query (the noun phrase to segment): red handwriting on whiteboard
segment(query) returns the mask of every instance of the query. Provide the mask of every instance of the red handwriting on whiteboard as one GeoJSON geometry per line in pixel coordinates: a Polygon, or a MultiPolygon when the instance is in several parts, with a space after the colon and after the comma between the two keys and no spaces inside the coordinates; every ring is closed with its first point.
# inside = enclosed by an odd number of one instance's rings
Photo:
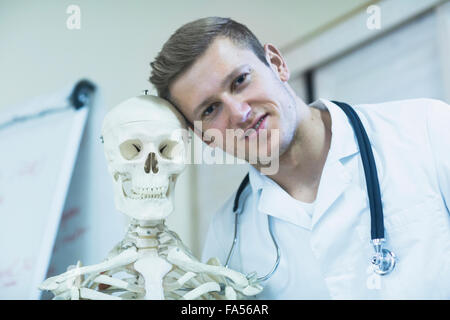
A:
{"type": "Polygon", "coordinates": [[[18,175],[23,176],[35,176],[37,172],[38,161],[36,159],[35,161],[29,162],[19,169],[18,174],[18,175]]]}
{"type": "Polygon", "coordinates": [[[19,263],[19,259],[17,257],[9,266],[0,270],[0,281],[4,282],[3,281],[4,279],[11,280],[14,276],[15,266],[19,263]]]}
{"type": "Polygon", "coordinates": [[[87,229],[86,227],[79,227],[73,232],[65,236],[60,240],[55,245],[53,249],[53,253],[57,252],[58,250],[66,244],[72,243],[73,242],[80,238],[82,235],[86,233],[87,229]]]}
{"type": "Polygon", "coordinates": [[[74,241],[77,239],[86,232],[86,228],[82,227],[79,227],[71,234],[63,238],[62,241],[64,243],[69,243],[74,241]]]}
{"type": "Polygon", "coordinates": [[[24,274],[28,274],[31,272],[33,265],[33,257],[24,257],[22,258],[17,258],[14,260],[7,266],[1,269],[0,270],[0,287],[10,287],[15,286],[19,283],[20,279],[24,274]]]}
{"type": "Polygon", "coordinates": [[[23,261],[23,269],[27,271],[31,271],[33,267],[33,261],[32,259],[28,257],[29,258],[24,258],[23,261]]]}
{"type": "Polygon", "coordinates": [[[3,283],[2,286],[5,287],[11,287],[16,285],[17,283],[17,281],[13,280],[12,281],[3,283]]]}
{"type": "Polygon", "coordinates": [[[74,217],[80,213],[80,209],[77,207],[73,207],[75,208],[70,208],[64,211],[61,218],[61,226],[62,226],[70,219],[74,217]]]}

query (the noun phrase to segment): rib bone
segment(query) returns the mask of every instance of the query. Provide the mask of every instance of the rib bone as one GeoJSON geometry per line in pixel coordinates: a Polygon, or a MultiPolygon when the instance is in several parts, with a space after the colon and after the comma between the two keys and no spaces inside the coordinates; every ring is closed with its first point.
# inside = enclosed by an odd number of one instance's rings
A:
{"type": "Polygon", "coordinates": [[[202,272],[215,274],[224,276],[232,280],[236,284],[241,287],[245,287],[248,285],[248,281],[246,277],[242,274],[233,270],[223,267],[204,264],[199,262],[192,259],[186,254],[178,248],[174,247],[169,251],[167,259],[170,263],[178,265],[183,267],[182,268],[192,272],[202,272]]]}

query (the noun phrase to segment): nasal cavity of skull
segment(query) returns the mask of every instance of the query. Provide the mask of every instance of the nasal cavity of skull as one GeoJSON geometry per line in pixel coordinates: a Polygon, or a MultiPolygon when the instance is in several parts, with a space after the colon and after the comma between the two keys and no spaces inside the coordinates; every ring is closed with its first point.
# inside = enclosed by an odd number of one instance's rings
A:
{"type": "Polygon", "coordinates": [[[142,143],[140,140],[136,139],[133,139],[129,140],[124,141],[126,142],[121,143],[119,147],[121,155],[127,160],[131,160],[137,157],[141,151],[142,149],[142,143]]]}
{"type": "Polygon", "coordinates": [[[156,158],[156,154],[154,152],[150,152],[148,156],[147,157],[144,168],[144,170],[146,173],[150,173],[150,171],[155,174],[158,173],[159,169],[158,166],[158,162],[156,158]]]}

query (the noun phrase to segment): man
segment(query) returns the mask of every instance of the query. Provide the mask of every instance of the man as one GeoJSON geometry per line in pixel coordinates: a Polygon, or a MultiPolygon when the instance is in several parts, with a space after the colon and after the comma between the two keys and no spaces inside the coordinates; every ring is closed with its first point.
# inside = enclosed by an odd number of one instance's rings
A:
{"type": "MultiPolygon", "coordinates": [[[[265,288],[259,299],[357,299],[450,298],[450,221],[448,208],[450,203],[450,107],[438,100],[424,99],[391,102],[375,105],[354,105],[369,137],[375,158],[383,205],[386,245],[398,258],[396,267],[389,275],[381,276],[374,273],[371,264],[373,248],[370,242],[370,214],[363,169],[358,146],[353,130],[344,112],[334,103],[321,99],[308,106],[289,87],[289,69],[279,50],[272,44],[262,45],[246,27],[230,19],[212,17],[194,21],[183,26],[172,35],[151,65],[153,69],[151,79],[160,96],[170,101],[181,111],[196,133],[209,143],[214,140],[204,134],[211,127],[226,136],[226,129],[240,130],[245,133],[237,138],[248,142],[260,135],[261,129],[279,133],[279,139],[269,147],[279,163],[278,171],[268,176],[262,174],[260,162],[251,163],[249,174],[250,184],[242,202],[243,209],[239,223],[239,240],[229,267],[248,273],[256,271],[260,277],[270,272],[277,256],[268,226],[270,224],[281,254],[280,264],[271,277],[263,282],[265,288]],[[201,132],[193,123],[201,123],[201,132]]],[[[217,256],[224,264],[234,239],[233,195],[213,217],[203,253],[204,257],[217,256]]],[[[221,148],[237,156],[238,149],[225,142],[221,148]]]]}

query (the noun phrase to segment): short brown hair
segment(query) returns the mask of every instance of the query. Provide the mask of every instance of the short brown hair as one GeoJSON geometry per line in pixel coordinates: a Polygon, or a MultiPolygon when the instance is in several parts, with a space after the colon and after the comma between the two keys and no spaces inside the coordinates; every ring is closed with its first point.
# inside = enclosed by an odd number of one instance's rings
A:
{"type": "Polygon", "coordinates": [[[265,56],[264,48],[256,37],[246,26],[235,21],[229,18],[215,17],[207,17],[190,22],[182,26],[170,37],[156,57],[154,61],[150,64],[152,68],[150,80],[157,90],[159,96],[170,101],[169,88],[173,81],[192,65],[196,60],[200,56],[206,51],[213,40],[220,36],[226,37],[233,41],[236,45],[252,50],[261,61],[268,66],[265,56]]]}

